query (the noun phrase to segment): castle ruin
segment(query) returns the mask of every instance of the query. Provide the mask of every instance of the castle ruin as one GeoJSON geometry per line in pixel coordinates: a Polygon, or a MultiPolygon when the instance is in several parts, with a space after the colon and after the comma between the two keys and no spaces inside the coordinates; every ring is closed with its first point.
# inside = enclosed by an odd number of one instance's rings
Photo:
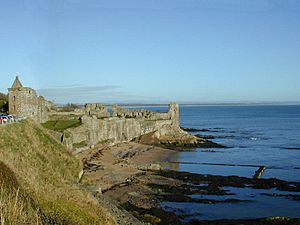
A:
{"type": "Polygon", "coordinates": [[[114,143],[128,142],[147,134],[155,133],[160,136],[173,131],[177,131],[176,135],[186,134],[180,130],[179,121],[179,105],[175,103],[171,103],[167,112],[161,113],[143,109],[128,109],[116,105],[112,106],[112,113],[108,112],[108,108],[98,103],[87,103],[84,108],[76,109],[71,112],[50,111],[52,107],[52,103],[45,100],[42,96],[38,96],[35,90],[31,88],[23,86],[17,76],[11,88],[8,89],[9,93],[9,113],[14,114],[19,117],[30,118],[37,122],[42,123],[47,122],[50,116],[55,116],[62,117],[70,115],[80,115],[81,125],[77,127],[67,129],[63,133],[53,132],[54,136],[64,144],[69,150],[73,150],[77,146],[83,144],[87,146],[92,146],[102,142],[107,141],[114,143]]]}
{"type": "Polygon", "coordinates": [[[20,81],[17,75],[16,78],[11,88],[8,89],[9,93],[8,92],[9,104],[9,114],[13,114],[19,117],[26,118],[30,118],[40,123],[46,122],[48,119],[48,113],[51,106],[51,103],[45,100],[42,96],[38,96],[35,90],[31,88],[27,87],[23,87],[22,83],[20,81]]]}
{"type": "Polygon", "coordinates": [[[112,107],[113,112],[111,116],[108,112],[106,107],[99,104],[87,104],[85,108],[85,113],[81,118],[82,125],[78,127],[68,129],[63,133],[62,142],[66,145],[69,150],[73,149],[73,146],[83,142],[88,146],[96,145],[98,143],[106,141],[110,141],[112,143],[128,142],[147,134],[159,131],[159,132],[164,131],[180,130],[179,123],[179,105],[175,103],[170,103],[168,112],[163,113],[155,112],[148,110],[127,109],[116,105],[112,107]],[[98,111],[94,109],[98,107],[98,111]]]}

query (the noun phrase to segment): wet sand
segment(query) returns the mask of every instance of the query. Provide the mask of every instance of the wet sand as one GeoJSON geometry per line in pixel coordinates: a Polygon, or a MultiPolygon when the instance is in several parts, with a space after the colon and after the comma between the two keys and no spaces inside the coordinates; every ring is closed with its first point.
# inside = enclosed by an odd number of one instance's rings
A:
{"type": "MultiPolygon", "coordinates": [[[[80,154],[77,156],[84,162],[85,168],[85,174],[81,184],[100,198],[111,200],[120,207],[127,210],[134,217],[140,221],[152,224],[239,224],[300,224],[299,220],[280,217],[276,218],[272,218],[251,220],[229,220],[207,221],[189,220],[189,223],[184,223],[186,217],[190,217],[194,215],[187,215],[183,212],[170,210],[166,207],[162,207],[162,202],[172,202],[209,204],[228,203],[235,204],[249,201],[239,199],[224,189],[224,187],[229,187],[263,189],[274,189],[282,191],[288,191],[299,192],[299,195],[289,196],[284,196],[299,201],[300,189],[300,183],[283,181],[275,179],[259,179],[234,176],[217,176],[196,174],[166,170],[164,170],[160,163],[176,152],[165,148],[146,145],[131,142],[108,147],[99,145],[94,148],[80,154]],[[213,195],[218,196],[226,196],[226,199],[214,199],[209,196],[213,195]],[[189,197],[192,195],[200,195],[205,197],[199,199],[189,197]]],[[[126,220],[122,219],[120,224],[139,224],[138,220],[126,220]]],[[[276,201],[276,195],[273,200],[276,201]]]]}
{"type": "Polygon", "coordinates": [[[85,180],[86,183],[90,184],[90,188],[98,190],[100,187],[103,192],[117,185],[128,182],[130,180],[138,176],[145,174],[145,170],[160,170],[160,163],[176,151],[173,150],[131,142],[129,143],[124,143],[108,147],[101,145],[97,146],[93,149],[81,153],[77,156],[84,162],[85,180]]]}

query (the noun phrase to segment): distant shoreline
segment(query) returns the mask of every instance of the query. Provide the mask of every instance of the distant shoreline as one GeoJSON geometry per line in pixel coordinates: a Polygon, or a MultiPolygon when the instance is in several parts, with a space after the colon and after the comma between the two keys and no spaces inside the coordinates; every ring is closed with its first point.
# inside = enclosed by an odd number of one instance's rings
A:
{"type": "MultiPolygon", "coordinates": [[[[179,103],[179,105],[184,107],[188,106],[189,107],[210,106],[214,107],[215,106],[246,106],[244,107],[251,106],[300,106],[300,103],[199,103],[195,104],[183,103],[179,103]]],[[[125,104],[120,103],[116,105],[127,107],[164,107],[169,105],[168,103],[156,104],[129,104],[125,103],[125,104]]],[[[104,106],[110,107],[115,104],[109,104],[103,103],[104,106]]],[[[64,104],[55,104],[58,106],[64,106],[68,104],[68,103],[64,104]]],[[[74,103],[82,107],[86,104],[82,104],[74,103]]]]}
{"type": "MultiPolygon", "coordinates": [[[[200,104],[202,103],[197,104],[179,103],[179,105],[184,107],[185,106],[193,107],[204,106],[300,106],[300,103],[227,103],[219,103],[221,104],[215,103],[210,103],[204,104],[206,103],[200,104]]],[[[155,107],[168,106],[168,104],[117,104],[121,106],[132,107],[155,107]]],[[[111,106],[111,104],[105,104],[103,105],[111,106]]]]}

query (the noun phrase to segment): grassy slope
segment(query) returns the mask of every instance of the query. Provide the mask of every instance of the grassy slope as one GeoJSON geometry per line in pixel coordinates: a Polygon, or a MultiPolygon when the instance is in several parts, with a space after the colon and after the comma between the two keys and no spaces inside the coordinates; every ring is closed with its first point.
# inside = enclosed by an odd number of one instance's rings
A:
{"type": "Polygon", "coordinates": [[[74,128],[80,126],[81,124],[79,119],[71,119],[67,120],[51,120],[47,122],[42,124],[45,128],[60,132],[61,132],[69,128],[74,128]]]}
{"type": "MultiPolygon", "coordinates": [[[[26,204],[25,211],[28,211],[28,215],[31,215],[31,219],[36,220],[40,216],[44,222],[54,224],[114,224],[114,222],[108,214],[100,207],[95,199],[86,192],[80,189],[77,184],[78,175],[81,169],[80,162],[75,158],[69,155],[64,147],[57,142],[44,132],[43,128],[31,122],[26,121],[21,123],[12,124],[0,127],[0,162],[4,163],[6,167],[10,169],[18,181],[18,185],[13,187],[15,189],[21,188],[22,192],[26,193],[27,198],[21,199],[20,205],[26,204]],[[32,199],[33,204],[30,203],[28,199],[32,199]],[[43,213],[38,215],[38,209],[43,213]]],[[[16,197],[16,193],[9,197],[7,194],[8,190],[7,185],[2,186],[3,194],[1,194],[2,201],[9,202],[16,197]]],[[[2,183],[8,182],[6,178],[2,183]]]]}
{"type": "Polygon", "coordinates": [[[41,224],[42,218],[41,212],[39,210],[34,204],[32,200],[21,190],[16,178],[13,172],[4,164],[0,161],[0,224],[41,224]]]}

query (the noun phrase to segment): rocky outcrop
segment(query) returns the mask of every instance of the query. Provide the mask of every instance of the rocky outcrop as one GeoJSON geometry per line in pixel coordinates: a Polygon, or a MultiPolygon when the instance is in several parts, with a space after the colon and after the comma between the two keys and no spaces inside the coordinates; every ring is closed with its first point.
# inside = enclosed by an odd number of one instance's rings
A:
{"type": "Polygon", "coordinates": [[[153,145],[170,148],[171,149],[181,150],[183,148],[224,148],[226,147],[199,137],[191,135],[183,130],[176,126],[176,127],[165,126],[160,129],[154,132],[149,133],[142,136],[135,140],[143,144],[153,145]]]}

